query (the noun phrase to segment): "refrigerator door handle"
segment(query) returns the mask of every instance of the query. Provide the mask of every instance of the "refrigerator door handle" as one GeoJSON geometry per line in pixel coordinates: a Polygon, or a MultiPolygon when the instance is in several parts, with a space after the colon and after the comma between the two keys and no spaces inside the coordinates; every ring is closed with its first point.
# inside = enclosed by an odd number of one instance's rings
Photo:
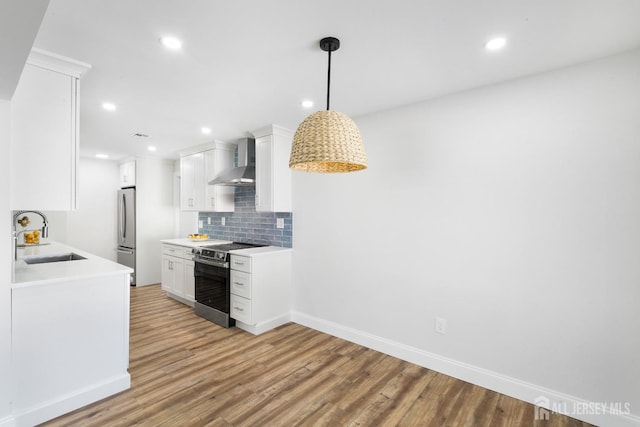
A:
{"type": "Polygon", "coordinates": [[[122,233],[123,235],[122,228],[123,212],[122,205],[122,201],[120,197],[118,200],[118,239],[119,243],[122,243],[122,233]]]}
{"type": "Polygon", "coordinates": [[[117,251],[117,252],[127,254],[133,255],[131,254],[135,253],[131,250],[127,250],[118,248],[117,251]]]}
{"type": "Polygon", "coordinates": [[[127,209],[126,208],[126,198],[124,192],[122,195],[122,209],[121,213],[122,217],[122,223],[121,221],[122,225],[123,223],[121,237],[122,235],[122,241],[124,242],[126,238],[126,231],[127,227],[126,220],[127,222],[126,213],[127,209]]]}

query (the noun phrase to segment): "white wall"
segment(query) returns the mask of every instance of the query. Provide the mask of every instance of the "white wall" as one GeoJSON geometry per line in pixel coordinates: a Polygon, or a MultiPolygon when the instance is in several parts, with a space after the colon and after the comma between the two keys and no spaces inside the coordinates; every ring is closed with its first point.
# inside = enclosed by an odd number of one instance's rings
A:
{"type": "MultiPolygon", "coordinates": [[[[79,172],[79,202],[77,211],[61,212],[45,211],[49,222],[49,239],[61,242],[113,261],[117,261],[117,193],[119,189],[119,166],[117,162],[86,158],[81,158],[79,172]]],[[[145,285],[159,283],[161,273],[160,240],[175,237],[173,193],[173,175],[174,161],[168,160],[136,158],[136,205],[137,279],[139,285],[145,285]]],[[[34,216],[33,221],[40,219],[34,216]]]]}
{"type": "Polygon", "coordinates": [[[9,167],[10,131],[10,101],[0,100],[0,150],[3,154],[0,158],[0,224],[4,224],[0,229],[0,279],[0,425],[4,424],[2,419],[10,417],[11,411],[11,386],[9,381],[11,369],[10,363],[11,359],[11,292],[10,285],[11,281],[12,261],[11,227],[12,219],[9,205],[10,183],[9,167]]]}
{"type": "MultiPolygon", "coordinates": [[[[86,158],[80,158],[78,178],[78,208],[74,211],[44,211],[49,223],[49,233],[48,240],[64,243],[116,262],[116,248],[117,244],[116,227],[116,213],[117,191],[119,187],[119,171],[118,164],[112,161],[86,158]]],[[[27,214],[36,226],[40,225],[41,220],[38,216],[27,214]]]]}
{"type": "Polygon", "coordinates": [[[136,274],[137,286],[161,283],[161,246],[160,239],[174,238],[173,172],[174,168],[174,162],[169,160],[157,160],[136,158],[136,165],[136,274]]]}
{"type": "MultiPolygon", "coordinates": [[[[451,96],[358,119],[369,157],[369,168],[361,173],[331,175],[295,173],[294,179],[294,246],[295,320],[400,355],[476,383],[531,401],[539,395],[560,399],[631,403],[631,412],[640,416],[640,309],[640,50],[584,65],[451,96]],[[447,335],[434,333],[435,316],[447,319],[447,335]]],[[[605,424],[624,423],[621,417],[608,417],[605,424]]]]}
{"type": "MultiPolygon", "coordinates": [[[[117,202],[117,192],[119,188],[119,165],[115,162],[81,157],[79,166],[78,187],[79,202],[77,211],[66,212],[66,244],[116,262],[117,234],[116,230],[117,202]]],[[[50,237],[54,238],[51,234],[54,230],[50,230],[50,237]]]]}

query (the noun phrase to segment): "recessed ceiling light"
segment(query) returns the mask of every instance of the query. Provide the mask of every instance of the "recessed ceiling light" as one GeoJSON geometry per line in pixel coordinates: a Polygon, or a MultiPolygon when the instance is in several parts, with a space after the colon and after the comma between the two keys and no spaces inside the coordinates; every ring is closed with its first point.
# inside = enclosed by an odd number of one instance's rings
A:
{"type": "Polygon", "coordinates": [[[99,153],[95,155],[96,158],[103,159],[107,159],[110,157],[107,154],[99,153]]]}
{"type": "Polygon", "coordinates": [[[182,42],[178,39],[174,37],[170,36],[165,36],[167,37],[162,37],[160,40],[163,45],[167,48],[173,50],[177,50],[181,49],[182,45],[182,42]]]}
{"type": "Polygon", "coordinates": [[[313,101],[309,100],[304,100],[301,102],[301,106],[304,108],[310,108],[314,106],[313,101]]]}
{"type": "Polygon", "coordinates": [[[485,49],[492,51],[500,50],[500,49],[504,48],[507,42],[506,38],[501,37],[497,37],[488,41],[485,45],[485,49]]]}
{"type": "Polygon", "coordinates": [[[106,102],[102,104],[102,106],[105,110],[110,111],[115,111],[116,109],[116,105],[112,103],[106,102]]]}
{"type": "Polygon", "coordinates": [[[148,146],[148,151],[150,151],[155,152],[157,148],[154,146],[148,146]]]}
{"type": "Polygon", "coordinates": [[[206,127],[202,127],[201,130],[202,134],[209,135],[207,134],[211,134],[211,132],[212,132],[210,128],[206,127]]]}

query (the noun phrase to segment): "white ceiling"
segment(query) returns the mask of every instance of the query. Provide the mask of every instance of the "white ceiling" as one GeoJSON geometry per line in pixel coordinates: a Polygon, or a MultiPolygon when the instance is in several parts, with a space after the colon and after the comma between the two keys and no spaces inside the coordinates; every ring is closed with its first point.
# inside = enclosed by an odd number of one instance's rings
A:
{"type": "Polygon", "coordinates": [[[354,117],[456,92],[561,67],[640,47],[640,0],[378,0],[374,2],[350,0],[236,0],[51,0],[34,46],[93,65],[81,82],[81,155],[90,157],[101,151],[116,159],[129,155],[174,157],[177,150],[215,140],[231,141],[246,135],[253,129],[272,123],[294,129],[312,111],[325,108],[327,54],[318,48],[318,41],[325,36],[339,37],[342,47],[332,55],[331,108],[354,117]],[[506,50],[491,53],[484,50],[483,44],[496,34],[508,37],[506,50]],[[162,35],[175,35],[184,41],[180,52],[167,51],[158,41],[162,35]],[[317,103],[311,110],[304,110],[299,103],[306,97],[317,103]],[[104,111],[100,105],[107,100],[118,105],[115,112],[104,111]],[[201,126],[209,126],[213,132],[208,137],[200,133],[201,126]],[[151,143],[159,148],[153,156],[145,149],[151,143]],[[149,134],[149,138],[134,138],[135,133],[149,134]]]}
{"type": "Polygon", "coordinates": [[[0,99],[5,100],[11,99],[37,32],[47,7],[48,0],[33,0],[29,2],[18,2],[14,0],[0,0],[0,99]]]}

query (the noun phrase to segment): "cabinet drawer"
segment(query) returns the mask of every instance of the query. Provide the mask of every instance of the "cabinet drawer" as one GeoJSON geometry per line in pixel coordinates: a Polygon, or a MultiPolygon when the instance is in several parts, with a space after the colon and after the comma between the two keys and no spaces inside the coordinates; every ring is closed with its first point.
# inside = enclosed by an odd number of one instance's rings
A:
{"type": "Polygon", "coordinates": [[[163,244],[162,247],[162,254],[165,255],[174,256],[183,259],[192,260],[192,249],[187,247],[179,246],[175,245],[163,244]]]}
{"type": "Polygon", "coordinates": [[[181,255],[178,255],[184,259],[188,260],[192,260],[193,256],[192,248],[185,247],[181,247],[182,251],[181,255]]]}
{"type": "Polygon", "coordinates": [[[181,256],[182,252],[182,248],[178,246],[170,245],[165,245],[162,245],[162,254],[172,256],[181,256]]]}
{"type": "Polygon", "coordinates": [[[230,301],[231,305],[230,310],[230,317],[238,321],[249,324],[252,324],[252,319],[251,300],[232,294],[230,301]]]}
{"type": "Polygon", "coordinates": [[[246,298],[251,299],[251,274],[234,270],[230,270],[230,293],[246,298]]]}
{"type": "Polygon", "coordinates": [[[232,269],[249,273],[251,272],[251,258],[243,256],[235,255],[231,254],[231,269],[232,269]]]}

